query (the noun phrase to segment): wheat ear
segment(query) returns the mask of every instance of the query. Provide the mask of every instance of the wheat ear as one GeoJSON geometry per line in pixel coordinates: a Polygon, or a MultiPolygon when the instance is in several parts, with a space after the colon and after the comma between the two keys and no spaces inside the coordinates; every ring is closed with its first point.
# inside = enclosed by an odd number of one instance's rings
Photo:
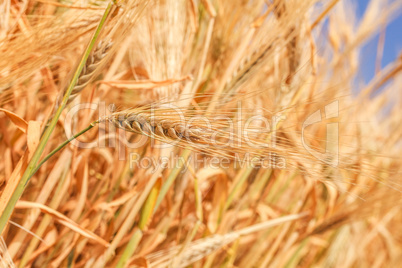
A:
{"type": "Polygon", "coordinates": [[[273,49],[274,45],[277,40],[274,40],[272,43],[264,47],[254,51],[253,53],[240,62],[239,66],[228,80],[225,86],[226,90],[230,90],[235,91],[251,74],[253,69],[259,65],[263,60],[271,49],[273,49]]]}
{"type": "MultiPolygon", "coordinates": [[[[155,109],[154,111],[144,107],[116,113],[98,120],[97,123],[108,121],[112,123],[115,127],[149,137],[159,141],[195,151],[205,153],[212,155],[234,159],[238,156],[243,156],[247,154],[252,157],[256,164],[257,158],[271,159],[273,153],[281,153],[278,148],[273,148],[269,147],[260,139],[248,138],[248,140],[252,140],[254,147],[247,146],[247,138],[238,134],[227,131],[228,125],[224,122],[212,122],[207,126],[201,122],[192,120],[191,124],[186,124],[183,118],[174,115],[163,109],[155,109]],[[240,141],[240,145],[235,143],[240,141]]],[[[189,114],[189,119],[195,118],[189,114]]]]}
{"type": "MultiPolygon", "coordinates": [[[[302,218],[308,215],[305,211],[301,213],[290,215],[264,222],[236,231],[222,235],[218,234],[192,242],[181,254],[181,263],[176,267],[186,267],[197,261],[198,261],[229,244],[241,237],[247,235],[279,225],[288,222],[294,221],[302,218]]],[[[177,246],[170,249],[156,252],[148,255],[147,258],[150,262],[150,267],[169,267],[169,266],[174,258],[179,253],[181,246],[177,246]]]]}
{"type": "MultiPolygon", "coordinates": [[[[81,92],[89,83],[94,76],[95,73],[102,62],[102,59],[106,57],[112,45],[112,42],[108,42],[104,47],[104,42],[100,41],[98,45],[94,51],[90,54],[86,62],[78,79],[77,83],[73,89],[69,97],[66,105],[70,104],[81,92]]],[[[48,125],[54,116],[56,111],[60,105],[63,97],[68,89],[66,87],[63,92],[59,95],[57,99],[56,104],[53,110],[53,114],[49,117],[47,125],[48,125]]]]}
{"type": "Polygon", "coordinates": [[[117,127],[125,130],[131,132],[152,137],[162,141],[194,141],[199,142],[206,141],[206,140],[212,132],[201,126],[187,126],[180,122],[168,118],[156,116],[152,116],[149,114],[132,112],[134,113],[124,113],[113,115],[107,119],[117,127]]]}
{"type": "MultiPolygon", "coordinates": [[[[73,89],[69,98],[67,104],[71,103],[78,95],[89,83],[92,78],[93,78],[98,66],[101,64],[102,60],[108,53],[113,43],[109,42],[105,45],[101,40],[96,48],[93,53],[89,56],[83,69],[76,85],[73,89]]],[[[64,89],[63,96],[65,92],[64,89]]]]}

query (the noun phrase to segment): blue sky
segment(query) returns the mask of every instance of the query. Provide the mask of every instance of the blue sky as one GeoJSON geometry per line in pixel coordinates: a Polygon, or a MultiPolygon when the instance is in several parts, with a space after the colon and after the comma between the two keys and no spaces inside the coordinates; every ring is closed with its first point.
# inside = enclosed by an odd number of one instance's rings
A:
{"type": "MultiPolygon", "coordinates": [[[[382,61],[381,66],[383,67],[397,58],[402,51],[402,14],[398,14],[398,17],[391,22],[386,29],[385,36],[385,41],[382,61]]],[[[361,55],[361,69],[360,76],[366,83],[371,80],[375,72],[375,64],[379,37],[378,34],[375,38],[370,40],[363,48],[361,55]]],[[[363,15],[368,4],[370,0],[355,0],[357,7],[357,11],[359,18],[363,15]]]]}

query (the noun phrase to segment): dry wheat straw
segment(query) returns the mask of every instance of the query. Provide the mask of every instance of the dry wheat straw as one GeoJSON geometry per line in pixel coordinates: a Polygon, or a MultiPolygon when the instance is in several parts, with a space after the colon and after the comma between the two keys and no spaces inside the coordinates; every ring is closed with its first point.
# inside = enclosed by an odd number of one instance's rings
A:
{"type": "Polygon", "coordinates": [[[8,251],[7,245],[6,244],[2,236],[0,236],[0,267],[3,268],[12,268],[16,267],[8,251]]]}

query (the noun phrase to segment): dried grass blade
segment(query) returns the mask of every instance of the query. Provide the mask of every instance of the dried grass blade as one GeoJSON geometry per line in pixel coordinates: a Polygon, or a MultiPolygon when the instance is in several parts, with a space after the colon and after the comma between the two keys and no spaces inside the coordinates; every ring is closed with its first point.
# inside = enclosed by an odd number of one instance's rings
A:
{"type": "Polygon", "coordinates": [[[39,203],[26,201],[20,201],[16,204],[16,208],[21,209],[26,209],[28,208],[32,209],[37,208],[41,210],[43,212],[50,215],[56,220],[65,226],[87,238],[91,239],[97,242],[106,247],[110,244],[103,239],[92,232],[85,229],[81,227],[76,223],[61,213],[49,207],[39,203]]]}
{"type": "Polygon", "coordinates": [[[2,108],[0,108],[0,111],[4,112],[7,116],[22,132],[26,133],[27,127],[28,129],[28,124],[24,119],[12,112],[2,108]]]}

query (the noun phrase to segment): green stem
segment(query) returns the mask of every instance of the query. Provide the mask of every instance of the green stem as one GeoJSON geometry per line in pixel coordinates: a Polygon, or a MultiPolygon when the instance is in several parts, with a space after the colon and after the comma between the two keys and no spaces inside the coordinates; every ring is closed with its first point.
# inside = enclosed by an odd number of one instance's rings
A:
{"type": "Polygon", "coordinates": [[[23,175],[10,199],[5,208],[0,218],[0,235],[2,232],[6,225],[17,202],[21,196],[29,180],[37,169],[36,168],[37,164],[50,137],[55,127],[62,112],[65,107],[73,89],[77,82],[85,64],[93,48],[105,22],[113,7],[113,3],[111,1],[105,10],[105,11],[93,36],[90,41],[89,45],[87,47],[75,73],[64,96],[61,104],[57,110],[53,119],[48,127],[45,131],[40,141],[38,146],[33,155],[23,175]]]}
{"type": "Polygon", "coordinates": [[[134,232],[134,233],[124,251],[116,266],[116,268],[121,268],[125,267],[130,257],[132,256],[136,249],[143,236],[143,234],[142,230],[138,229],[134,232]]]}
{"type": "Polygon", "coordinates": [[[179,173],[185,165],[186,165],[191,152],[189,149],[185,149],[182,154],[182,157],[183,161],[180,161],[178,165],[173,169],[169,175],[167,180],[166,181],[163,185],[160,191],[154,208],[153,213],[155,213],[157,209],[163,200],[168,191],[177,177],[178,177],[179,173]]]}
{"type": "Polygon", "coordinates": [[[44,158],[37,166],[33,172],[32,171],[31,177],[35,174],[44,163],[51,157],[60,150],[66,145],[70,142],[86,132],[91,129],[95,126],[97,122],[92,122],[89,126],[73,136],[61,144],[44,158]]]}

